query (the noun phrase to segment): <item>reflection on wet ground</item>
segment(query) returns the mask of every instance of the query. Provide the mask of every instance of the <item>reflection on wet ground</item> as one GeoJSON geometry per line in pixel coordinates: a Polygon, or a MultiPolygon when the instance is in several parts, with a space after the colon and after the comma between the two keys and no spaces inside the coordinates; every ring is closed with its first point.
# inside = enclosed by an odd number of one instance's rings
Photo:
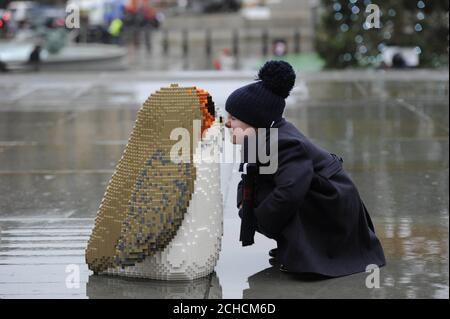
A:
{"type": "Polygon", "coordinates": [[[222,290],[217,275],[213,273],[208,276],[191,281],[185,281],[169,282],[154,280],[144,280],[107,276],[90,276],[86,286],[86,294],[91,299],[106,299],[144,299],[148,298],[155,299],[222,299],[222,290]]]}
{"type": "MultiPolygon", "coordinates": [[[[448,298],[449,168],[448,76],[442,80],[410,81],[406,78],[394,81],[372,76],[356,81],[303,79],[289,99],[285,116],[320,145],[344,158],[344,164],[356,183],[374,221],[376,229],[385,249],[388,265],[381,269],[380,289],[366,288],[367,273],[326,280],[281,273],[276,264],[270,263],[267,253],[276,243],[257,234],[255,246],[242,248],[238,242],[239,222],[235,208],[235,189],[239,176],[232,165],[223,165],[224,235],[221,254],[215,274],[192,282],[164,282],[92,275],[84,261],[84,249],[101,199],[133,126],[136,112],[144,98],[155,89],[168,84],[153,80],[117,83],[113,86],[87,75],[85,81],[71,82],[49,77],[43,79],[31,74],[22,85],[22,79],[0,79],[0,298],[278,298],[448,298]],[[72,274],[80,278],[79,286],[66,282],[72,274]]],[[[219,80],[209,81],[185,78],[184,82],[203,85],[215,96],[217,105],[222,106],[228,93],[250,79],[219,80]]]]}

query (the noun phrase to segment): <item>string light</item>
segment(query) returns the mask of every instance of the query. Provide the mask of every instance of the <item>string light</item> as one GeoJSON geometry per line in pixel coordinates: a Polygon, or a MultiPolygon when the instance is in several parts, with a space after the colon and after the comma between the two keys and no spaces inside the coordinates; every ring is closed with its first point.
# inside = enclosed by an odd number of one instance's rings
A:
{"type": "Polygon", "coordinates": [[[420,10],[421,9],[425,8],[425,4],[424,1],[418,1],[417,6],[420,10]]]}

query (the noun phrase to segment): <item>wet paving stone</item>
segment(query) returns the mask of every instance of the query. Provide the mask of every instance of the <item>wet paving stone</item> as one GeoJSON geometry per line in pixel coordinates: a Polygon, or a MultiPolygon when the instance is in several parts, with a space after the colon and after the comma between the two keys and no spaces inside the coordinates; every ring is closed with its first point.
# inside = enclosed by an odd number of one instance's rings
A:
{"type": "MultiPolygon", "coordinates": [[[[143,80],[126,73],[121,84],[110,85],[103,75],[78,75],[70,80],[49,75],[46,82],[39,81],[39,76],[31,75],[0,81],[0,245],[0,298],[370,298],[448,298],[449,276],[448,242],[449,225],[449,127],[448,80],[413,81],[403,78],[388,80],[357,74],[362,80],[344,80],[334,77],[321,76],[301,79],[288,102],[285,117],[319,145],[343,158],[345,167],[355,182],[375,224],[375,228],[385,250],[388,265],[380,270],[380,289],[366,288],[366,273],[328,280],[291,275],[280,272],[277,264],[269,260],[268,251],[277,244],[257,233],[254,246],[242,248],[239,242],[240,221],[235,206],[236,186],[240,177],[232,165],[222,164],[224,207],[224,234],[220,258],[214,275],[192,282],[166,282],[94,276],[87,268],[84,259],[84,252],[97,210],[109,180],[126,144],[140,105],[150,92],[169,83],[156,80],[143,80]],[[66,286],[67,271],[76,267],[80,280],[78,288],[66,286]]],[[[208,88],[222,111],[227,95],[234,89],[252,79],[190,79],[185,75],[182,81],[208,88]]]]}

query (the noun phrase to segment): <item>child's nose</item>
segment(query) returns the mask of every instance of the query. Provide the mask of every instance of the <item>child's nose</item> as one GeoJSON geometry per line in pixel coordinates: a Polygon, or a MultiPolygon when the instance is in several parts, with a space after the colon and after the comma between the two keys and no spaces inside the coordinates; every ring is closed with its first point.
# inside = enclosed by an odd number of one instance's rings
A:
{"type": "Polygon", "coordinates": [[[225,127],[226,127],[230,129],[231,127],[231,123],[229,119],[227,122],[226,120],[225,127]]]}

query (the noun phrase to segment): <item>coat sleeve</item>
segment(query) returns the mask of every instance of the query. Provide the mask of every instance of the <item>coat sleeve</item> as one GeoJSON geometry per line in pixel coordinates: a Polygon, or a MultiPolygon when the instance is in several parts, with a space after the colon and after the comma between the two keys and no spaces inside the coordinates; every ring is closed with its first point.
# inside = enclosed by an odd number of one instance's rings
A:
{"type": "Polygon", "coordinates": [[[238,183],[237,190],[237,207],[238,209],[242,202],[242,194],[243,180],[241,179],[242,180],[238,183]]]}
{"type": "Polygon", "coordinates": [[[254,210],[258,223],[258,227],[262,233],[270,238],[276,238],[281,232],[288,222],[298,211],[310,187],[314,171],[312,162],[300,141],[280,141],[278,153],[278,168],[274,176],[275,187],[263,201],[254,210]]]}

